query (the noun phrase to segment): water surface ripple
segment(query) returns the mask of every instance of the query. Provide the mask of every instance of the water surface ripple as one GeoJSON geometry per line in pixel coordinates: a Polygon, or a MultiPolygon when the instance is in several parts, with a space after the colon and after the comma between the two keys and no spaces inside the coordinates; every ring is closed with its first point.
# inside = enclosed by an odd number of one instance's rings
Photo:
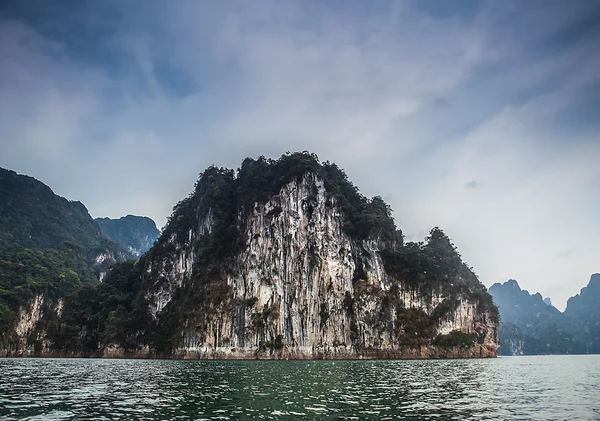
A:
{"type": "Polygon", "coordinates": [[[339,420],[600,420],[600,356],[544,356],[540,357],[511,357],[481,360],[363,361],[201,361],[74,359],[0,359],[0,420],[26,419],[33,420],[193,419],[198,420],[314,420],[318,419],[339,420]]]}

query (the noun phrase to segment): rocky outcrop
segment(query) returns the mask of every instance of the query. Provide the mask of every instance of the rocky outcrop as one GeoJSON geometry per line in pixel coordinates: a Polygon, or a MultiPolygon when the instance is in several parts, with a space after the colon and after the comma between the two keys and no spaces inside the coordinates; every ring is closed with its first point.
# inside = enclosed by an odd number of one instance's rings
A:
{"type": "Polygon", "coordinates": [[[440,229],[434,228],[424,243],[404,243],[401,231],[397,231],[389,208],[381,198],[366,199],[334,164],[321,164],[313,154],[286,154],[280,160],[246,159],[238,171],[210,167],[201,175],[193,193],[178,204],[155,245],[136,263],[130,262],[112,267],[97,290],[82,289],[67,298],[38,352],[42,355],[89,355],[111,357],[230,358],[422,358],[495,357],[498,349],[498,313],[487,291],[461,259],[453,244],[440,229]]]}
{"type": "MultiPolygon", "coordinates": [[[[247,216],[238,211],[235,219],[243,222],[243,244],[230,262],[219,283],[210,283],[210,287],[202,291],[197,308],[190,309],[192,316],[181,321],[179,341],[172,354],[187,358],[248,358],[267,357],[290,358],[420,358],[454,356],[470,357],[495,356],[498,348],[497,319],[489,312],[482,312],[478,297],[469,294],[483,287],[477,282],[471,283],[459,276],[452,279],[461,286],[450,293],[443,286],[408,285],[388,274],[380,251],[396,246],[376,236],[360,240],[350,237],[344,230],[345,215],[334,197],[328,194],[324,181],[312,172],[285,184],[264,203],[256,202],[247,216]],[[435,338],[457,332],[471,338],[470,346],[443,348],[435,345],[435,338]]],[[[210,209],[198,216],[197,223],[187,230],[172,234],[161,246],[173,251],[161,259],[149,259],[145,271],[152,283],[146,296],[153,317],[159,320],[179,292],[188,290],[194,282],[194,270],[199,249],[215,230],[214,212],[210,209]]]]}
{"type": "Polygon", "coordinates": [[[148,217],[129,215],[117,219],[103,218],[96,218],[95,220],[98,224],[102,233],[111,240],[120,245],[134,256],[138,258],[149,249],[150,249],[159,236],[159,232],[153,220],[148,217]]]}

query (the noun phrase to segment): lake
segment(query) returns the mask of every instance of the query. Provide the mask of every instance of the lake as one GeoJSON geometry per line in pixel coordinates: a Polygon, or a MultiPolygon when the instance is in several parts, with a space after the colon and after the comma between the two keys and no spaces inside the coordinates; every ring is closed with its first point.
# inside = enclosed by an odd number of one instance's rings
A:
{"type": "Polygon", "coordinates": [[[540,356],[471,360],[333,361],[181,361],[159,360],[57,359],[0,359],[0,420],[26,419],[30,420],[111,419],[280,420],[510,420],[600,420],[600,355],[589,356],[540,356]]]}

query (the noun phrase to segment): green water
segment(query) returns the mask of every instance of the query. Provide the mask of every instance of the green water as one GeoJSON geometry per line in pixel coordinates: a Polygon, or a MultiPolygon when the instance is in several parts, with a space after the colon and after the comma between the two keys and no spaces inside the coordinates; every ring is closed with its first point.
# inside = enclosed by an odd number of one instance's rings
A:
{"type": "Polygon", "coordinates": [[[481,360],[368,361],[186,361],[140,360],[40,359],[0,359],[0,420],[25,419],[31,420],[108,419],[281,420],[514,420],[600,420],[600,356],[544,356],[540,357],[510,357],[481,360]]]}

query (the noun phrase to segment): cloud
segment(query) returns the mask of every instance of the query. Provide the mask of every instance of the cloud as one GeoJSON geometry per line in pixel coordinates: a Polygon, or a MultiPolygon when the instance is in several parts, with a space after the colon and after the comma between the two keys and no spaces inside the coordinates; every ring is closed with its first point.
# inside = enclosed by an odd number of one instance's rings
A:
{"type": "Polygon", "coordinates": [[[389,197],[398,225],[409,239],[419,240],[434,226],[443,227],[487,285],[514,277],[529,290],[553,291],[553,301],[560,304],[572,293],[564,279],[585,283],[590,273],[598,270],[592,251],[599,249],[600,226],[595,215],[600,201],[598,120],[594,118],[600,86],[597,54],[598,28],[590,19],[582,31],[573,30],[587,16],[596,16],[595,4],[561,5],[540,8],[511,2],[480,2],[440,7],[424,2],[378,2],[372,5],[298,2],[207,3],[181,0],[177,4],[114,2],[91,3],[60,10],[41,1],[35,9],[13,3],[0,16],[0,165],[43,179],[58,193],[84,202],[94,216],[119,216],[130,213],[150,215],[161,226],[174,204],[191,190],[198,173],[211,164],[236,168],[245,156],[277,156],[287,150],[311,150],[341,166],[365,194],[389,197]],[[568,259],[547,262],[558,248],[579,250],[568,259]]]}
{"type": "Polygon", "coordinates": [[[439,109],[446,108],[450,106],[450,104],[447,98],[443,97],[437,97],[439,98],[435,98],[433,102],[434,107],[439,109]]]}
{"type": "Polygon", "coordinates": [[[553,255],[555,258],[560,259],[568,258],[575,253],[575,250],[573,249],[567,249],[553,255]]]}
{"type": "Polygon", "coordinates": [[[464,184],[464,187],[468,189],[474,189],[479,187],[479,183],[475,180],[472,180],[464,184]]]}

